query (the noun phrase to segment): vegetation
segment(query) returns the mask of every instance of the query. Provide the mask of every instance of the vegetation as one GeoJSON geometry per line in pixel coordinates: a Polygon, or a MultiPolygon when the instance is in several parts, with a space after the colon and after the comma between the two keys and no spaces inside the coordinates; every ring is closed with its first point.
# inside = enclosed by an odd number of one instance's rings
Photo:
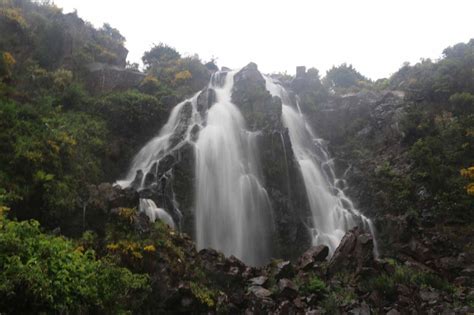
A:
{"type": "Polygon", "coordinates": [[[140,304],[149,290],[149,279],[147,275],[134,274],[127,269],[119,267],[107,259],[97,259],[93,250],[87,250],[62,237],[45,234],[40,230],[39,222],[33,220],[20,222],[12,221],[5,217],[5,207],[0,205],[2,212],[0,216],[0,294],[1,298],[0,309],[9,313],[68,312],[102,312],[113,313],[130,310],[140,304]]]}
{"type": "MultiPolygon", "coordinates": [[[[120,178],[136,151],[159,130],[175,103],[197,92],[207,84],[211,72],[218,68],[213,61],[205,64],[196,56],[183,56],[175,49],[160,42],[144,54],[143,80],[135,86],[105,91],[92,91],[90,66],[98,63],[137,73],[139,66],[126,63],[125,37],[107,23],[98,29],[80,19],[76,13],[65,14],[50,1],[5,0],[0,3],[0,152],[0,313],[145,313],[167,310],[205,312],[218,310],[228,301],[221,291],[246,287],[229,275],[232,268],[212,275],[195,252],[191,241],[160,222],[151,224],[133,208],[121,207],[112,209],[91,205],[90,186],[120,178]],[[186,308],[177,302],[178,292],[192,302],[186,308]],[[88,216],[97,216],[94,227],[86,224],[88,216]]],[[[447,230],[449,225],[455,225],[454,231],[472,231],[474,183],[474,84],[472,75],[474,40],[446,48],[440,61],[424,60],[414,65],[406,64],[390,78],[371,82],[350,65],[344,64],[330,69],[322,80],[317,69],[309,69],[300,81],[285,74],[280,77],[299,95],[301,106],[315,122],[327,112],[320,111],[324,104],[335,105],[342,95],[387,91],[404,93],[403,111],[398,122],[399,135],[397,139],[386,137],[379,128],[364,138],[362,130],[373,123],[373,117],[368,115],[330,129],[339,135],[332,139],[332,151],[356,167],[354,179],[364,192],[357,196],[363,208],[371,208],[374,216],[405,216],[415,227],[428,217],[447,230]]],[[[389,300],[394,300],[401,285],[416,288],[432,288],[451,295],[455,288],[437,275],[392,262],[393,273],[381,272],[361,282],[362,295],[376,290],[389,300]]],[[[341,272],[334,280],[311,273],[298,284],[300,294],[315,297],[330,314],[353,302],[360,292],[345,288],[354,281],[341,272]]],[[[246,95],[234,93],[240,104],[278,113],[279,105],[260,84],[248,87],[246,95]]],[[[258,112],[246,119],[255,130],[268,127],[267,113],[258,112]]],[[[273,162],[268,175],[285,170],[281,160],[273,162]]],[[[270,274],[269,285],[273,294],[279,294],[274,274],[270,274]]],[[[189,194],[187,186],[176,193],[189,194]]],[[[274,151],[265,153],[272,161],[274,151]]],[[[466,252],[473,250],[471,245],[465,245],[466,252]]]]}

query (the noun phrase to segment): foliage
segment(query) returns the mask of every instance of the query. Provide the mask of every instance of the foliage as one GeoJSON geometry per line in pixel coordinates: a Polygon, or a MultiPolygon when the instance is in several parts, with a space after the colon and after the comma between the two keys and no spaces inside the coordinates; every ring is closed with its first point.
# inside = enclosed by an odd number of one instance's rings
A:
{"type": "Polygon", "coordinates": [[[453,288],[447,281],[432,273],[415,270],[407,266],[405,266],[394,263],[393,266],[395,270],[393,273],[384,273],[380,275],[366,279],[362,284],[363,291],[368,292],[377,291],[385,298],[388,300],[394,300],[397,295],[397,287],[402,284],[407,286],[426,287],[444,291],[448,293],[453,293],[453,288]]]}
{"type": "Polygon", "coordinates": [[[34,313],[41,312],[77,312],[100,311],[113,312],[129,310],[136,306],[146,295],[149,289],[148,276],[133,274],[129,270],[118,267],[105,260],[97,260],[93,251],[83,251],[75,247],[72,242],[60,237],[45,234],[40,231],[39,223],[35,221],[14,222],[9,220],[1,213],[0,218],[0,294],[1,298],[0,307],[1,311],[34,313]]]}
{"type": "Polygon", "coordinates": [[[324,86],[329,89],[346,88],[357,86],[361,86],[363,83],[368,81],[368,79],[358,72],[352,65],[348,65],[344,63],[337,67],[333,66],[330,70],[327,71],[326,75],[323,80],[324,86]]]}
{"type": "Polygon", "coordinates": [[[209,71],[197,56],[191,57],[182,57],[175,49],[161,43],[145,53],[142,59],[146,69],[147,77],[142,84],[142,91],[155,95],[160,96],[165,92],[174,94],[177,98],[181,99],[194,93],[203,88],[209,79],[209,71]]]}
{"type": "Polygon", "coordinates": [[[326,285],[320,278],[316,276],[312,276],[310,279],[301,286],[300,287],[301,290],[306,293],[320,295],[324,294],[327,290],[326,285]]]}
{"type": "Polygon", "coordinates": [[[21,105],[11,102],[0,100],[0,146],[3,153],[0,159],[0,186],[5,188],[9,194],[18,196],[17,200],[11,203],[17,216],[21,218],[38,218],[52,225],[69,215],[68,211],[73,210],[80,201],[87,182],[98,181],[102,175],[100,155],[103,149],[105,132],[104,125],[100,120],[84,113],[65,112],[59,107],[53,108],[47,100],[42,104],[31,105],[27,104],[21,105]]]}
{"type": "Polygon", "coordinates": [[[175,49],[162,43],[156,45],[144,54],[142,58],[144,65],[149,68],[153,66],[154,64],[159,63],[167,64],[174,61],[179,60],[181,56],[175,49]]]}

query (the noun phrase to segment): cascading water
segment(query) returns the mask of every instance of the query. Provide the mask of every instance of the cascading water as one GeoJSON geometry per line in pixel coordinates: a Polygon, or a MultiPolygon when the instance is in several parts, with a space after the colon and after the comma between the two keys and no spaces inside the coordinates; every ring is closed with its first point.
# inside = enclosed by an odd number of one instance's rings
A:
{"type": "MultiPolygon", "coordinates": [[[[172,110],[169,120],[156,137],[147,143],[136,156],[125,179],[116,183],[122,187],[132,186],[138,190],[146,188],[146,175],[151,174],[156,176],[161,159],[170,152],[176,150],[185,143],[194,142],[191,131],[196,124],[200,126],[199,138],[194,144],[196,151],[195,172],[196,176],[195,227],[196,241],[199,249],[210,247],[221,251],[228,255],[234,255],[250,265],[261,265],[269,260],[271,249],[271,233],[273,226],[270,202],[266,191],[262,184],[262,177],[258,160],[257,133],[246,130],[244,119],[239,110],[231,101],[234,72],[216,72],[210,80],[209,88],[215,90],[216,102],[206,113],[198,113],[196,103],[200,93],[179,104],[172,110]],[[192,106],[192,115],[183,127],[182,117],[186,106],[192,106]],[[185,129],[183,140],[176,143],[172,140],[178,131],[185,129]]],[[[151,200],[142,200],[144,211],[154,220],[157,211],[149,209],[159,208],[150,204],[151,200]]]]}
{"type": "Polygon", "coordinates": [[[158,208],[153,200],[149,199],[145,199],[141,198],[139,202],[139,209],[140,211],[145,213],[149,218],[151,222],[155,222],[158,218],[159,219],[165,223],[171,228],[175,228],[175,224],[172,218],[164,209],[160,208],[158,208]]]}
{"type": "MultiPolygon", "coordinates": [[[[180,228],[182,215],[173,190],[173,181],[174,163],[179,163],[183,148],[194,148],[195,158],[194,173],[195,196],[194,207],[187,208],[187,215],[194,218],[194,231],[192,225],[186,230],[193,233],[199,249],[210,247],[221,251],[228,255],[234,255],[250,265],[262,265],[270,259],[277,235],[270,199],[264,187],[258,141],[262,134],[247,130],[243,115],[232,101],[235,72],[218,71],[212,75],[208,88],[179,104],[172,111],[168,121],[156,137],[147,143],[134,158],[130,169],[125,179],[117,182],[121,187],[132,187],[141,193],[140,210],[146,213],[152,222],[159,218],[174,228],[176,222],[180,228]]],[[[302,175],[311,214],[312,243],[328,245],[332,254],[347,231],[358,224],[372,231],[372,223],[355,209],[350,199],[346,197],[340,184],[345,182],[336,178],[333,164],[321,139],[317,139],[300,110],[291,106],[292,102],[284,88],[266,77],[266,87],[272,95],[280,97],[283,103],[281,120],[288,130],[292,149],[302,175]]],[[[287,155],[284,136],[280,134],[286,163],[287,197],[276,191],[277,198],[291,198],[287,155]]],[[[278,214],[281,220],[283,211],[290,211],[291,207],[280,207],[278,214]]],[[[286,212],[283,216],[297,216],[299,214],[286,212]]],[[[298,217],[295,221],[305,219],[298,217]]]]}
{"type": "Polygon", "coordinates": [[[252,265],[258,265],[267,261],[270,255],[271,209],[267,193],[261,184],[261,178],[258,160],[258,152],[256,144],[256,134],[246,130],[244,120],[239,110],[231,101],[234,73],[228,72],[223,87],[211,83],[216,93],[217,103],[210,108],[207,114],[207,124],[200,134],[196,146],[196,176],[197,180],[196,203],[196,214],[197,244],[199,248],[211,247],[222,251],[227,255],[232,254],[252,265]]]}
{"type": "MultiPolygon", "coordinates": [[[[341,181],[335,177],[333,161],[329,156],[322,140],[317,138],[308,124],[297,103],[296,110],[291,106],[291,102],[287,92],[282,86],[274,82],[271,78],[265,77],[267,90],[274,96],[279,97],[282,101],[282,119],[284,124],[288,129],[294,153],[301,170],[312,215],[312,239],[313,245],[322,244],[328,246],[332,255],[347,231],[357,225],[361,225],[373,233],[373,226],[371,221],[354,208],[353,204],[337,184],[341,181]]],[[[377,256],[376,245],[374,251],[377,256]]]]}
{"type": "Polygon", "coordinates": [[[187,140],[190,134],[190,130],[194,122],[198,122],[200,117],[196,110],[196,102],[199,93],[196,93],[191,99],[183,101],[174,107],[166,124],[163,126],[158,135],[146,144],[133,159],[132,164],[124,180],[117,181],[117,184],[124,188],[134,184],[138,190],[144,187],[145,178],[144,174],[152,173],[156,173],[157,168],[161,158],[163,158],[166,154],[180,146],[187,140]],[[180,118],[187,105],[192,107],[191,123],[188,123],[188,126],[182,126],[187,129],[185,141],[174,143],[172,138],[179,126],[181,122],[180,118]],[[139,183],[134,183],[137,179],[139,179],[139,183]],[[142,174],[139,176],[136,174],[142,174]]]}

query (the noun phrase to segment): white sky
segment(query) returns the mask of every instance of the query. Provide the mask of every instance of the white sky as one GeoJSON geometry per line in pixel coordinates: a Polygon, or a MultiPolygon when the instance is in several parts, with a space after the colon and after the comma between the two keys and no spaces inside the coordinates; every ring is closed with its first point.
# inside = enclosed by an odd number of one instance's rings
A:
{"type": "Polygon", "coordinates": [[[399,68],[405,60],[415,64],[421,58],[439,58],[444,48],[460,42],[467,42],[474,34],[474,0],[334,0],[314,1],[292,0],[287,1],[269,0],[163,0],[53,0],[67,12],[77,9],[79,16],[97,26],[107,22],[120,31],[127,39],[126,46],[129,50],[129,62],[139,62],[144,51],[152,47],[153,43],[163,42],[175,48],[184,55],[197,53],[205,62],[216,56],[218,65],[233,68],[242,67],[251,61],[257,62],[260,70],[267,73],[285,71],[294,75],[296,65],[318,68],[322,75],[333,65],[338,65],[344,62],[351,63],[361,73],[373,79],[389,76],[399,68]]]}

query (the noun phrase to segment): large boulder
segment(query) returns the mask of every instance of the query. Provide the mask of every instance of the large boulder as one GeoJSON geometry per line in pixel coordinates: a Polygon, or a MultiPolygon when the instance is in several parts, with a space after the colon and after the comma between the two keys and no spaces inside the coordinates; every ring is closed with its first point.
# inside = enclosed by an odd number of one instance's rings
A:
{"type": "Polygon", "coordinates": [[[341,242],[329,262],[328,271],[332,276],[341,270],[349,271],[355,274],[359,274],[370,270],[374,265],[374,247],[372,235],[363,231],[357,227],[346,233],[341,242]]]}

